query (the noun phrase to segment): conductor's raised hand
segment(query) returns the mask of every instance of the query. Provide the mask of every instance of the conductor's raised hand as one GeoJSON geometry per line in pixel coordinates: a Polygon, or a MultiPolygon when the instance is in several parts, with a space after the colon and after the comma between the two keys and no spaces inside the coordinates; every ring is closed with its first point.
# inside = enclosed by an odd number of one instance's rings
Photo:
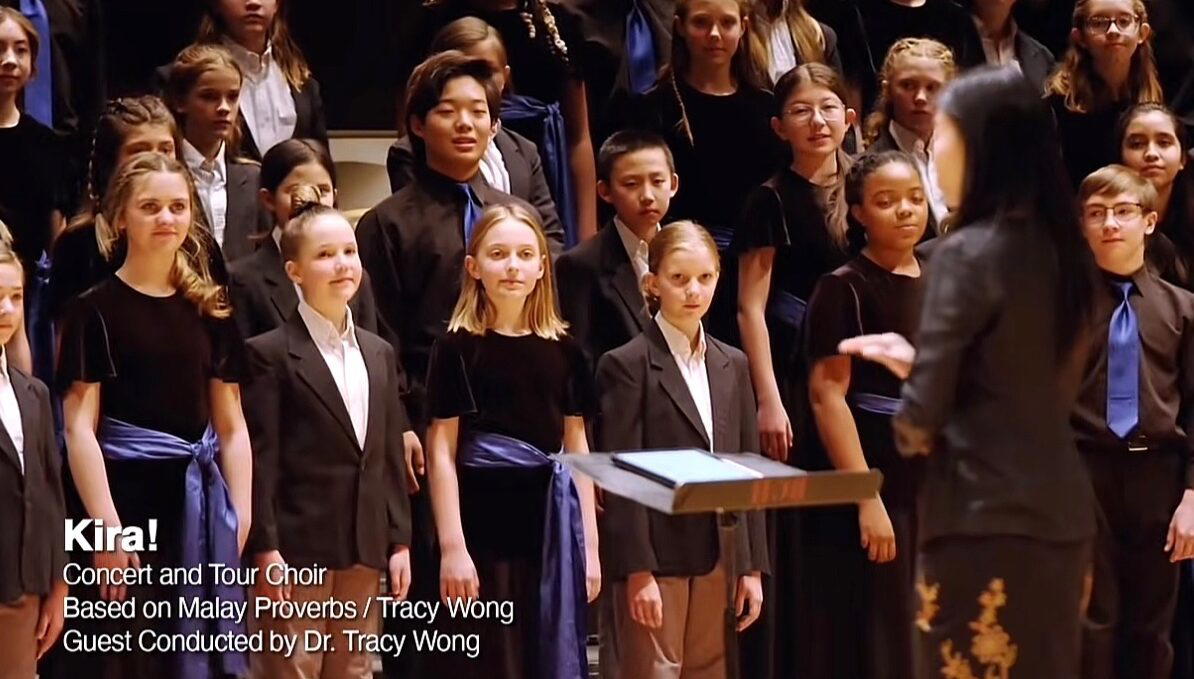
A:
{"type": "Polygon", "coordinates": [[[863,335],[844,340],[838,344],[838,352],[847,355],[856,356],[879,363],[887,368],[900,379],[906,379],[910,373],[915,357],[915,349],[902,335],[890,333],[863,335]]]}

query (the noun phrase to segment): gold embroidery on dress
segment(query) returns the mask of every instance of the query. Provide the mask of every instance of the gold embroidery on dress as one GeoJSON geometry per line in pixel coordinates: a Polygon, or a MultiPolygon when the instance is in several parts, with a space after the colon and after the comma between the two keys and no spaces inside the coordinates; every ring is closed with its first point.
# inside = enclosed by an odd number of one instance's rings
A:
{"type": "Polygon", "coordinates": [[[928,632],[932,621],[941,607],[937,603],[940,588],[939,584],[928,585],[924,580],[919,580],[916,584],[916,588],[919,594],[921,602],[921,608],[917,615],[916,622],[917,628],[924,632],[928,632]]]}
{"type": "MultiPolygon", "coordinates": [[[[968,625],[974,632],[970,652],[983,666],[983,679],[1010,679],[1010,668],[1016,663],[1018,647],[1011,642],[1011,637],[998,622],[998,610],[1007,604],[1004,582],[1000,577],[992,580],[985,592],[978,598],[982,611],[978,619],[968,625]]],[[[948,640],[941,644],[940,650],[944,663],[940,674],[948,679],[977,679],[969,660],[961,653],[954,650],[952,641],[948,640]]]]}

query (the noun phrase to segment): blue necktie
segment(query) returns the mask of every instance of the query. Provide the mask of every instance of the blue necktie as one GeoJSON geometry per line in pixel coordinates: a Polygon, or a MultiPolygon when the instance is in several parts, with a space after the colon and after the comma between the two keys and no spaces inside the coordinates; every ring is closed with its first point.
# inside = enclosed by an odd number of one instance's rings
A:
{"type": "Polygon", "coordinates": [[[1110,322],[1108,340],[1107,385],[1107,404],[1106,417],[1109,429],[1122,439],[1127,437],[1138,423],[1139,405],[1139,387],[1141,356],[1141,347],[1137,317],[1129,302],[1134,285],[1131,281],[1115,281],[1124,299],[1114,311],[1110,322]]]}
{"type": "Polygon", "coordinates": [[[463,193],[465,198],[465,202],[463,218],[463,232],[466,248],[471,238],[475,224],[481,216],[482,208],[480,201],[475,192],[469,184],[465,183],[456,184],[463,193]]]}
{"type": "Polygon", "coordinates": [[[657,65],[654,44],[650,24],[640,4],[640,0],[631,0],[631,8],[626,21],[626,49],[628,64],[629,84],[632,92],[639,94],[646,92],[657,80],[657,65]]]}
{"type": "Polygon", "coordinates": [[[53,128],[53,93],[51,53],[51,38],[49,18],[42,0],[20,0],[20,10],[31,22],[39,35],[40,46],[36,62],[36,74],[25,87],[24,111],[46,127],[53,128]]]}

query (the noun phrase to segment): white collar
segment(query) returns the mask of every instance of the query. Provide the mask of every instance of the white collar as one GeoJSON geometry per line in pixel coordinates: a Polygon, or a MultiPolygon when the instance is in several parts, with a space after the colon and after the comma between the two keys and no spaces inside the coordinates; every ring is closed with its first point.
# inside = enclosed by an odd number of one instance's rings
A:
{"type": "Polygon", "coordinates": [[[916,133],[892,119],[889,123],[889,130],[899,149],[905,152],[928,155],[928,145],[916,133]]]}
{"type": "Polygon", "coordinates": [[[998,40],[993,36],[986,32],[985,25],[977,14],[972,14],[972,19],[976,27],[976,29],[981,39],[989,41],[998,45],[1009,44],[1014,44],[1018,35],[1018,25],[1013,17],[1009,18],[1010,28],[1007,38],[1003,40],[998,40]]]}
{"type": "Polygon", "coordinates": [[[260,55],[247,49],[227,36],[224,36],[223,44],[229,51],[245,72],[246,76],[256,76],[266,71],[273,62],[272,55],[272,41],[268,39],[265,51],[260,55]]]}
{"type": "MultiPolygon", "coordinates": [[[[618,216],[614,216],[614,223],[620,237],[628,253],[636,253],[640,247],[640,244],[645,244],[647,243],[636,234],[618,216]]],[[[656,232],[657,234],[660,226],[656,225],[656,232]]]]}
{"type": "Polygon", "coordinates": [[[665,319],[661,312],[656,312],[655,320],[663,335],[671,353],[685,362],[698,361],[704,361],[707,349],[707,345],[702,323],[698,328],[697,340],[695,350],[685,333],[665,319]]]}
{"type": "Polygon", "coordinates": [[[346,319],[344,331],[338,330],[332,322],[308,304],[303,297],[301,290],[296,287],[299,298],[298,311],[314,341],[319,345],[337,348],[343,343],[347,342],[350,346],[357,346],[355,327],[350,308],[346,308],[346,319]]]}
{"type": "Polygon", "coordinates": [[[209,172],[213,172],[222,179],[226,179],[227,173],[225,151],[225,143],[221,142],[214,160],[209,162],[189,141],[183,138],[183,160],[193,173],[201,169],[209,172]]]}
{"type": "Polygon", "coordinates": [[[2,346],[0,348],[0,378],[5,382],[11,382],[11,378],[9,370],[9,366],[7,358],[7,353],[2,346]]]}

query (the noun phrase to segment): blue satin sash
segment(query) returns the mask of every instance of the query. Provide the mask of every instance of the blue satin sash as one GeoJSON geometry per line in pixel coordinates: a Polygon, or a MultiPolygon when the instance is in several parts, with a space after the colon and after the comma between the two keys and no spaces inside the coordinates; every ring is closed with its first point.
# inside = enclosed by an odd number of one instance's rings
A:
{"type": "Polygon", "coordinates": [[[895,415],[901,404],[901,399],[866,392],[856,392],[850,394],[849,401],[858,408],[864,411],[876,414],[891,416],[895,415]]]}
{"type": "MultiPolygon", "coordinates": [[[[206,564],[215,563],[234,568],[240,566],[237,541],[238,521],[228,490],[217,463],[218,441],[210,424],[199,442],[191,443],[169,434],[137,426],[105,416],[100,423],[97,437],[105,458],[112,460],[164,460],[190,459],[185,478],[185,504],[181,554],[183,567],[203,566],[206,574],[206,564]]],[[[241,602],[245,601],[245,590],[240,587],[213,585],[205,576],[203,585],[180,586],[180,594],[186,597],[241,602]]],[[[179,619],[179,631],[184,634],[195,632],[244,634],[244,624],[222,619],[218,621],[179,619]]],[[[178,679],[209,679],[211,658],[205,653],[182,653],[178,679]]],[[[218,669],[227,674],[240,675],[248,671],[247,658],[241,653],[223,653],[218,669]]]]}
{"type": "Polygon", "coordinates": [[[565,247],[571,247],[579,242],[579,227],[576,201],[569,159],[569,148],[565,124],[559,103],[547,104],[535,98],[523,95],[512,95],[504,98],[500,117],[504,122],[515,123],[528,121],[536,122],[541,126],[542,134],[539,140],[539,153],[560,220],[565,229],[565,247]]]}
{"type": "Polygon", "coordinates": [[[568,468],[529,443],[499,434],[479,432],[466,441],[458,453],[458,463],[466,468],[485,469],[551,467],[551,478],[547,494],[542,557],[542,572],[539,589],[540,676],[555,679],[585,679],[588,675],[585,645],[587,604],[583,523],[579,495],[568,468]]]}

